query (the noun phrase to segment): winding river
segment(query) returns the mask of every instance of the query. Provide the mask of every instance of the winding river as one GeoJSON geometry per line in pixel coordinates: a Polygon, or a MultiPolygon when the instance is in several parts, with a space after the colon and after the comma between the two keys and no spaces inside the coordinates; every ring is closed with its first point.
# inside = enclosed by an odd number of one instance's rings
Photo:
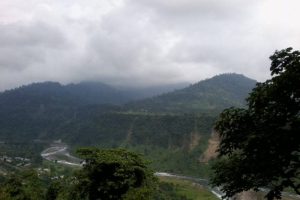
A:
{"type": "Polygon", "coordinates": [[[74,156],[70,155],[69,150],[68,152],[68,147],[66,144],[62,143],[54,143],[48,148],[43,151],[42,150],[41,156],[46,160],[51,161],[62,164],[74,166],[78,166],[78,167],[82,166],[82,160],[74,156]]]}
{"type": "MultiPolygon", "coordinates": [[[[61,143],[53,143],[50,147],[46,149],[41,152],[41,156],[46,160],[51,161],[62,164],[73,166],[81,167],[82,165],[82,160],[74,156],[70,155],[67,144],[61,143]]],[[[173,177],[178,179],[187,180],[188,180],[196,184],[198,184],[206,188],[212,192],[217,198],[222,199],[221,197],[224,195],[220,190],[219,188],[211,188],[209,185],[209,181],[206,179],[197,178],[193,177],[179,175],[167,173],[168,172],[156,172],[155,174],[156,176],[173,177]]],[[[291,199],[300,200],[300,196],[284,192],[283,191],[283,196],[291,199]]],[[[262,188],[261,191],[263,191],[267,192],[267,190],[262,188]]]]}
{"type": "MultiPolygon", "coordinates": [[[[78,166],[78,167],[82,166],[82,160],[74,156],[70,155],[67,144],[61,143],[53,143],[50,147],[46,149],[41,152],[41,156],[46,160],[62,164],[73,166],[78,166]]],[[[204,179],[197,178],[191,177],[172,174],[164,172],[156,172],[155,175],[157,176],[172,177],[184,180],[188,180],[205,187],[206,188],[211,191],[214,195],[220,199],[221,199],[222,193],[218,188],[213,188],[209,187],[208,182],[208,180],[204,179]]]]}

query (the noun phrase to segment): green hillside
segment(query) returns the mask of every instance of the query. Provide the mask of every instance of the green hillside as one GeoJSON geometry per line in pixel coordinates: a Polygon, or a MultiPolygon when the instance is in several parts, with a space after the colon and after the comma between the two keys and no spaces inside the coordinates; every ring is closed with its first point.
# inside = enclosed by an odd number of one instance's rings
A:
{"type": "MultiPolygon", "coordinates": [[[[76,141],[76,138],[83,136],[80,141],[86,141],[86,145],[90,143],[89,135],[95,136],[103,141],[101,137],[108,138],[112,138],[117,141],[114,135],[121,132],[124,138],[129,127],[140,127],[140,134],[148,135],[139,139],[150,138],[148,143],[152,143],[157,139],[156,135],[167,135],[171,132],[181,134],[179,130],[192,129],[192,123],[182,125],[180,121],[186,121],[190,117],[182,116],[185,120],[178,120],[178,123],[169,123],[169,121],[177,120],[184,113],[188,114],[203,113],[209,114],[212,117],[216,117],[219,111],[224,108],[232,106],[242,106],[244,103],[244,99],[256,82],[241,75],[233,74],[224,74],[200,82],[183,89],[139,101],[133,102],[124,106],[116,106],[107,104],[116,104],[120,98],[120,94],[113,88],[104,84],[98,83],[90,83],[72,84],[64,86],[53,82],[38,83],[8,91],[0,93],[0,138],[1,140],[18,138],[28,140],[40,138],[65,138],[70,142],[76,141]],[[167,127],[167,131],[158,130],[153,134],[153,127],[167,127]],[[171,114],[169,118],[166,115],[162,121],[162,113],[176,113],[176,116],[171,114]],[[157,113],[150,115],[151,111],[157,113]],[[155,124],[155,120],[160,122],[155,124]],[[138,117],[134,115],[138,113],[138,117]]],[[[212,128],[210,122],[207,127],[212,128]]],[[[138,137],[131,140],[138,140],[138,137]]],[[[93,142],[98,142],[93,138],[93,142]]]]}
{"type": "Polygon", "coordinates": [[[222,74],[199,82],[183,89],[168,93],[158,96],[139,101],[134,102],[126,105],[127,108],[132,110],[148,112],[170,112],[193,113],[209,113],[213,112],[217,114],[225,108],[232,106],[236,106],[241,107],[245,105],[245,98],[255,85],[256,81],[239,74],[222,74]]]}
{"type": "Polygon", "coordinates": [[[182,89],[151,98],[122,105],[120,100],[125,101],[125,97],[115,89],[109,86],[98,83],[82,83],[78,85],[74,84],[64,86],[58,83],[48,82],[35,84],[0,93],[0,141],[7,143],[41,141],[51,141],[60,139],[68,144],[74,149],[80,146],[117,147],[124,147],[142,153],[149,159],[153,161],[152,166],[159,171],[166,171],[184,174],[204,176],[207,172],[207,166],[198,162],[202,153],[206,150],[214,122],[220,110],[226,107],[244,105],[244,99],[256,82],[241,75],[233,74],[225,74],[208,79],[182,89]]]}

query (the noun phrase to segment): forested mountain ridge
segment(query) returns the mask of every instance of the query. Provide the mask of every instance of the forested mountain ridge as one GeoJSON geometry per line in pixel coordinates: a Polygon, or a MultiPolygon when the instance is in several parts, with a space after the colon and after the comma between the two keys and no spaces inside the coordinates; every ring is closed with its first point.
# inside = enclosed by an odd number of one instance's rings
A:
{"type": "Polygon", "coordinates": [[[151,98],[122,105],[121,102],[129,96],[122,96],[118,89],[99,83],[90,83],[72,84],[64,86],[54,82],[36,83],[31,85],[0,93],[0,141],[9,143],[18,141],[25,142],[38,140],[45,141],[51,141],[60,139],[72,147],[82,146],[119,147],[132,149],[145,155],[148,159],[152,160],[156,170],[166,171],[187,174],[205,174],[206,165],[199,169],[199,159],[206,149],[208,141],[220,108],[243,105],[243,100],[256,82],[238,74],[225,74],[208,79],[182,89],[151,98]]]}
{"type": "Polygon", "coordinates": [[[138,101],[127,104],[126,108],[133,110],[139,111],[162,112],[201,113],[205,112],[206,113],[214,111],[216,114],[225,108],[232,106],[236,106],[241,107],[245,106],[245,98],[255,85],[256,81],[252,79],[246,77],[240,74],[221,74],[213,77],[199,82],[183,89],[178,90],[143,100],[138,101]]]}
{"type": "MultiPolygon", "coordinates": [[[[161,112],[179,115],[185,114],[205,114],[209,113],[212,117],[216,117],[220,109],[232,106],[239,106],[244,105],[244,99],[255,83],[255,81],[238,74],[223,74],[197,83],[185,88],[147,99],[130,103],[124,106],[119,105],[127,99],[133,98],[106,84],[94,82],[85,82],[77,84],[62,85],[55,82],[36,83],[0,93],[0,139],[11,138],[20,138],[33,139],[41,137],[46,138],[60,137],[69,139],[69,141],[74,141],[73,137],[75,133],[80,135],[89,130],[94,130],[94,135],[101,134],[96,131],[94,122],[96,118],[102,120],[103,116],[113,112],[108,118],[113,120],[109,122],[111,126],[118,123],[120,119],[131,118],[133,113],[137,114],[136,118],[141,118],[148,116],[148,120],[144,119],[143,123],[149,123],[151,117],[157,120],[161,117],[156,118],[148,112],[144,111],[152,111],[159,116],[161,112]],[[82,128],[83,124],[89,124],[89,126],[85,129],[82,128]],[[66,129],[63,133],[61,129],[66,129]],[[136,113],[142,113],[140,116],[136,113]],[[73,127],[68,124],[74,124],[73,127]],[[77,132],[81,129],[81,133],[77,132]]],[[[108,136],[113,129],[108,128],[107,134],[108,136]]],[[[129,119],[128,123],[132,123],[129,119]]],[[[149,131],[145,130],[141,133],[149,131]]]]}
{"type": "Polygon", "coordinates": [[[28,106],[36,104],[54,105],[73,105],[80,106],[78,105],[101,104],[120,104],[130,100],[131,98],[127,96],[120,91],[110,86],[100,82],[83,82],[76,84],[61,85],[60,83],[56,82],[44,82],[40,83],[35,83],[17,88],[12,90],[8,90],[0,93],[0,105],[6,104],[7,105],[12,104],[16,106],[22,105],[24,106],[28,106]]]}
{"type": "Polygon", "coordinates": [[[65,85],[55,82],[47,81],[49,82],[40,82],[22,86],[9,90],[0,93],[0,105],[20,105],[24,106],[30,104],[43,104],[74,105],[90,105],[107,104],[120,105],[130,101],[149,97],[178,89],[184,88],[188,83],[170,84],[151,87],[137,88],[112,86],[101,82],[91,81],[86,81],[78,83],[73,83],[65,85]]]}
{"type": "Polygon", "coordinates": [[[120,105],[130,101],[124,108],[128,110],[146,110],[159,112],[162,111],[173,111],[186,113],[191,112],[201,112],[207,110],[219,110],[231,106],[243,106],[245,103],[245,98],[257,82],[239,74],[222,74],[196,83],[182,89],[180,89],[183,85],[176,85],[179,89],[176,90],[175,86],[169,85],[160,90],[158,88],[132,89],[118,89],[100,82],[83,82],[76,84],[61,85],[59,82],[51,82],[35,83],[10,90],[5,91],[0,93],[0,107],[7,106],[19,107],[52,105],[59,106],[73,106],[94,105],[105,104],[120,105]],[[164,94],[162,94],[142,100],[132,101],[133,100],[148,96],[152,94],[159,94],[159,92],[164,94]]]}
{"type": "Polygon", "coordinates": [[[71,119],[79,108],[83,106],[87,106],[91,104],[98,104],[111,103],[111,106],[103,106],[104,108],[109,107],[109,111],[115,108],[114,104],[120,103],[121,97],[120,93],[111,87],[101,83],[88,83],[72,84],[64,86],[56,82],[44,82],[42,83],[35,83],[0,93],[0,139],[3,140],[19,139],[28,140],[34,139],[42,135],[48,136],[52,134],[54,128],[71,119]]]}

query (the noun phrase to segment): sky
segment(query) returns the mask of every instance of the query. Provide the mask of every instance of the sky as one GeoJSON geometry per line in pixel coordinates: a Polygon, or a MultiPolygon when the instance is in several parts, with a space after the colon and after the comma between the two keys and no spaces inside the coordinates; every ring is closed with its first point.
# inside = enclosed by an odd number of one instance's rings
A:
{"type": "Polygon", "coordinates": [[[114,85],[139,87],[186,82],[193,83],[218,74],[234,72],[243,74],[259,81],[264,81],[269,78],[269,57],[274,51],[289,47],[300,50],[300,0],[143,0],[0,0],[0,91],[7,89],[34,82],[49,81],[58,81],[64,84],[89,80],[100,81],[114,85]]]}

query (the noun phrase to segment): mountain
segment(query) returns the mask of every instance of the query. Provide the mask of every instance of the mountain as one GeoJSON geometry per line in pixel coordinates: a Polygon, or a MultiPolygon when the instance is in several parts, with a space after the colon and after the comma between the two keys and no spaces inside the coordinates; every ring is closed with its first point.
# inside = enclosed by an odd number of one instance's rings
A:
{"type": "MultiPolygon", "coordinates": [[[[119,132],[112,127],[119,123],[125,123],[127,128],[121,131],[123,136],[129,131],[128,127],[137,125],[130,119],[136,119],[144,118],[143,122],[144,126],[140,133],[148,132],[149,137],[154,137],[154,134],[162,134],[160,130],[156,130],[150,131],[145,128],[151,120],[161,120],[161,115],[167,116],[167,112],[171,116],[175,115],[190,114],[208,114],[215,118],[221,110],[227,107],[234,106],[245,106],[244,99],[257,82],[242,75],[234,74],[223,74],[197,83],[183,89],[180,89],[154,97],[129,103],[124,106],[120,104],[138,97],[131,94],[126,94],[125,92],[102,83],[94,82],[85,82],[77,84],[62,85],[55,82],[36,83],[0,93],[0,140],[19,138],[25,139],[48,138],[58,139],[59,138],[66,138],[73,143],[77,142],[71,138],[75,135],[86,137],[84,129],[94,131],[91,136],[87,141],[93,140],[93,135],[99,134],[103,136],[119,132]],[[106,131],[101,129],[101,133],[96,131],[99,124],[108,119],[111,119],[108,124],[113,128],[108,127],[106,131]],[[101,113],[110,113],[108,117],[101,113]],[[138,115],[133,118],[133,114],[138,115]],[[98,121],[98,124],[93,122],[98,121]],[[64,129],[68,131],[61,131],[64,129]]],[[[168,134],[168,125],[164,124],[158,126],[166,126],[165,134],[168,134]]]]}
{"type": "Polygon", "coordinates": [[[137,98],[140,93],[133,90],[117,89],[102,83],[86,82],[75,84],[63,85],[53,82],[36,83],[0,93],[0,143],[8,143],[35,141],[51,141],[60,139],[72,148],[79,146],[118,147],[128,148],[143,154],[152,161],[156,170],[174,172],[183,174],[198,175],[206,174],[207,165],[203,164],[199,168],[199,160],[206,149],[213,125],[221,109],[230,106],[244,106],[244,99],[254,85],[255,81],[238,74],[224,74],[202,81],[187,87],[150,98],[132,102],[122,106],[127,100],[137,98]]]}
{"type": "Polygon", "coordinates": [[[163,93],[172,92],[179,89],[182,89],[190,85],[188,82],[183,82],[179,83],[173,84],[168,84],[153,86],[144,87],[140,88],[124,87],[118,87],[116,88],[122,91],[126,94],[134,98],[131,100],[136,100],[149,98],[155,96],[163,94],[163,93]]]}
{"type": "Polygon", "coordinates": [[[178,90],[143,100],[132,102],[126,105],[127,109],[135,111],[152,112],[164,112],[203,113],[203,112],[208,113],[213,112],[217,113],[228,107],[234,106],[241,107],[245,106],[245,99],[256,83],[256,81],[239,74],[222,74],[199,82],[183,89],[178,90]]]}
{"type": "Polygon", "coordinates": [[[110,104],[119,105],[123,103],[127,102],[134,98],[134,96],[132,96],[126,95],[126,93],[106,84],[99,82],[80,82],[82,83],[74,84],[69,84],[65,86],[65,88],[66,92],[79,102],[84,105],[103,104],[110,104]]]}
{"type": "Polygon", "coordinates": [[[129,101],[132,97],[127,96],[120,91],[110,86],[100,82],[83,82],[76,84],[61,85],[60,83],[54,82],[45,82],[41,83],[35,83],[10,90],[0,93],[0,105],[28,106],[33,105],[39,104],[48,105],[70,105],[76,105],[103,104],[120,104],[129,101]]]}
{"type": "Polygon", "coordinates": [[[10,90],[0,93],[0,139],[15,138],[33,139],[41,136],[50,137],[56,133],[53,129],[74,118],[77,114],[79,109],[82,116],[94,115],[95,111],[91,112],[90,108],[93,107],[97,112],[121,110],[120,105],[133,99],[139,99],[161,91],[170,91],[175,85],[166,86],[161,90],[158,88],[146,88],[143,90],[134,88],[116,88],[100,82],[83,82],[75,84],[62,85],[57,82],[43,82],[41,83],[35,83],[10,90]]]}
{"type": "Polygon", "coordinates": [[[86,105],[107,104],[120,105],[133,100],[147,98],[177,89],[181,89],[188,85],[187,83],[171,84],[161,85],[153,87],[136,88],[128,87],[114,87],[101,82],[86,81],[81,83],[62,85],[57,82],[47,82],[35,83],[23,86],[10,90],[0,92],[0,105],[13,105],[38,104],[50,104],[73,105],[86,105]]]}

